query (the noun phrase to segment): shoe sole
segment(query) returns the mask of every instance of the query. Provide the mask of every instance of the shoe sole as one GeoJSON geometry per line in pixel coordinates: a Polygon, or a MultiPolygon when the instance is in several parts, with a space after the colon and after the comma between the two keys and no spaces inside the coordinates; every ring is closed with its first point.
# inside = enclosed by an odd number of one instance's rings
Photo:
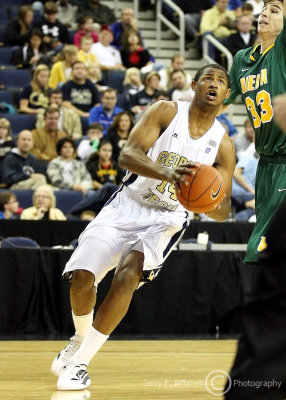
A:
{"type": "Polygon", "coordinates": [[[79,387],[75,385],[74,386],[69,383],[68,385],[62,384],[57,383],[57,389],[60,391],[68,391],[79,390],[83,390],[87,388],[91,383],[91,382],[90,378],[83,387],[83,385],[79,387]]]}

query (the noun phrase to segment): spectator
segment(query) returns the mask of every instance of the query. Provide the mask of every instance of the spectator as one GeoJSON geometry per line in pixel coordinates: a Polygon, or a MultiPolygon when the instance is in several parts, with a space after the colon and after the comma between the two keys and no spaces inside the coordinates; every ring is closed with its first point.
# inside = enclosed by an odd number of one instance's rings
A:
{"type": "Polygon", "coordinates": [[[264,4],[263,0],[247,0],[246,3],[252,5],[253,9],[252,13],[255,18],[257,19],[259,15],[260,15],[263,8],[264,4]]]}
{"type": "Polygon", "coordinates": [[[136,67],[136,68],[140,69],[148,65],[152,65],[153,63],[151,56],[148,50],[143,48],[140,43],[140,38],[139,34],[137,30],[133,28],[128,28],[130,29],[125,29],[122,35],[122,44],[120,52],[123,65],[126,68],[136,67]]]}
{"type": "Polygon", "coordinates": [[[100,65],[101,70],[119,70],[124,69],[121,58],[120,53],[116,48],[110,45],[113,39],[113,35],[111,29],[106,25],[102,25],[100,29],[99,42],[92,45],[91,48],[91,52],[96,56],[98,61],[100,65]]]}
{"type": "Polygon", "coordinates": [[[34,145],[31,152],[36,157],[43,162],[42,164],[47,167],[47,162],[58,156],[57,155],[56,148],[56,144],[59,139],[67,136],[65,132],[58,130],[58,124],[60,113],[59,109],[55,107],[48,107],[44,114],[44,124],[43,128],[39,129],[34,129],[32,132],[34,145]]]}
{"type": "Polygon", "coordinates": [[[81,40],[83,37],[87,37],[92,39],[92,43],[94,43],[98,42],[99,38],[99,37],[96,31],[94,30],[93,25],[93,19],[87,16],[84,16],[78,23],[78,31],[75,33],[74,38],[74,43],[80,50],[81,44],[81,40]]]}
{"type": "Polygon", "coordinates": [[[23,220],[46,220],[44,219],[62,221],[66,220],[66,218],[62,211],[56,207],[56,200],[52,186],[46,184],[38,187],[35,191],[33,195],[33,206],[26,209],[21,213],[20,219],[23,220]]]}
{"type": "Polygon", "coordinates": [[[232,139],[233,140],[235,140],[236,136],[238,133],[237,129],[227,117],[225,113],[221,113],[221,114],[217,116],[218,121],[225,127],[228,134],[232,139]]]}
{"type": "Polygon", "coordinates": [[[9,22],[5,30],[3,40],[5,46],[24,46],[27,41],[28,41],[32,22],[34,14],[31,6],[27,5],[24,5],[19,8],[17,18],[9,22]]]}
{"type": "Polygon", "coordinates": [[[16,148],[16,144],[10,135],[11,131],[10,121],[5,118],[0,118],[0,184],[2,181],[1,173],[2,163],[5,157],[15,146],[16,148]]]}
{"type": "MultiPolygon", "coordinates": [[[[190,41],[195,41],[198,36],[200,29],[200,24],[203,13],[208,9],[212,7],[214,1],[210,0],[190,1],[180,0],[176,0],[175,3],[181,8],[185,15],[185,23],[187,36],[190,41]]],[[[179,68],[173,68],[176,69],[183,69],[185,65],[180,65],[179,68]]]]}
{"type": "Polygon", "coordinates": [[[2,176],[3,182],[13,189],[35,189],[40,185],[46,183],[46,178],[42,171],[41,165],[35,157],[30,154],[33,144],[33,140],[32,133],[27,130],[23,130],[18,134],[17,141],[17,147],[12,149],[6,156],[2,165],[2,176]]]}
{"type": "Polygon", "coordinates": [[[102,78],[102,75],[100,67],[98,63],[90,62],[88,66],[87,67],[87,77],[96,87],[99,91],[101,91],[107,88],[105,85],[103,88],[103,86],[99,84],[102,78]]]}
{"type": "Polygon", "coordinates": [[[106,138],[111,144],[113,149],[112,158],[118,163],[118,158],[121,151],[125,144],[134,125],[133,116],[127,111],[122,111],[115,116],[112,124],[107,133],[106,138]]]}
{"type": "Polygon", "coordinates": [[[248,47],[252,47],[256,38],[256,34],[251,33],[252,27],[252,21],[249,17],[245,16],[241,16],[237,22],[237,32],[232,34],[223,41],[225,45],[232,54],[234,56],[239,50],[244,49],[248,47]]]}
{"type": "Polygon", "coordinates": [[[120,112],[123,111],[122,108],[116,106],[117,100],[117,93],[116,89],[111,88],[107,88],[102,92],[101,97],[101,104],[91,109],[89,115],[88,120],[89,124],[96,122],[100,123],[103,127],[103,134],[106,135],[108,129],[111,125],[115,116],[120,112]]]}
{"type": "Polygon", "coordinates": [[[45,64],[50,65],[51,61],[47,55],[46,57],[46,51],[44,45],[42,41],[42,33],[40,29],[34,28],[31,32],[28,43],[27,43],[22,47],[15,49],[12,53],[11,59],[11,63],[19,69],[34,69],[39,64],[45,64]]]}
{"type": "Polygon", "coordinates": [[[229,0],[228,7],[227,9],[230,10],[234,11],[236,17],[240,17],[241,15],[242,0],[229,0]]]}
{"type": "Polygon", "coordinates": [[[43,65],[39,64],[35,69],[33,73],[33,77],[30,85],[25,87],[24,88],[20,95],[19,112],[30,114],[38,114],[47,107],[48,103],[48,84],[50,71],[48,66],[43,64],[43,65]]]}
{"type": "MultiPolygon", "coordinates": [[[[237,159],[240,160],[244,155],[245,157],[245,153],[253,144],[255,136],[255,133],[250,121],[247,117],[244,122],[244,133],[240,135],[239,135],[235,138],[234,143],[236,154],[237,159]]],[[[254,154],[255,150],[253,147],[253,151],[252,155],[254,154]]],[[[247,154],[250,155],[252,154],[247,154]]]]}
{"type": "Polygon", "coordinates": [[[71,4],[70,5],[70,0],[60,0],[56,3],[58,7],[58,12],[57,16],[59,21],[64,25],[65,25],[67,29],[74,30],[76,29],[76,23],[75,16],[77,9],[77,7],[71,4]]]}
{"type": "MultiPolygon", "coordinates": [[[[170,90],[172,86],[171,75],[172,71],[177,70],[184,70],[185,59],[184,55],[180,54],[176,54],[172,56],[170,66],[162,69],[159,72],[160,78],[160,87],[164,90],[170,90]]],[[[186,72],[187,81],[190,85],[192,81],[192,79],[191,74],[187,73],[186,72]]]]}
{"type": "Polygon", "coordinates": [[[123,83],[123,93],[129,96],[129,95],[133,95],[144,88],[144,86],[141,80],[141,77],[140,72],[138,68],[132,67],[133,68],[129,68],[126,70],[125,77],[123,83]]]}
{"type": "MultiPolygon", "coordinates": [[[[232,10],[227,10],[229,0],[216,0],[215,5],[210,9],[205,12],[202,17],[200,27],[200,31],[201,35],[211,34],[217,39],[221,41],[226,38],[231,34],[234,27],[235,19],[235,14],[232,10]]],[[[214,60],[216,57],[216,53],[215,49],[213,45],[209,45],[209,54],[214,60]]]]}
{"type": "Polygon", "coordinates": [[[0,193],[0,220],[4,220],[2,219],[8,220],[15,219],[19,206],[19,202],[18,202],[15,194],[11,192],[5,191],[0,193]]]}
{"type": "Polygon", "coordinates": [[[124,174],[116,162],[112,161],[112,147],[110,143],[104,139],[100,143],[98,152],[93,154],[87,164],[87,167],[92,177],[94,190],[92,195],[90,191],[88,198],[83,200],[72,208],[68,213],[71,214],[79,215],[85,210],[93,210],[97,215],[113,193],[118,190],[118,185],[121,181],[124,174]]]}
{"type": "Polygon", "coordinates": [[[135,20],[134,12],[132,8],[124,8],[121,13],[121,17],[120,21],[116,22],[115,22],[111,25],[111,29],[113,34],[113,40],[111,44],[111,45],[119,50],[121,48],[122,44],[122,36],[125,30],[128,29],[132,28],[138,31],[138,33],[140,40],[140,44],[142,47],[144,46],[142,36],[140,30],[138,30],[138,23],[136,19],[135,20]]]}
{"type": "Polygon", "coordinates": [[[88,190],[92,188],[92,182],[91,177],[83,162],[75,159],[76,153],[75,145],[72,139],[68,138],[62,138],[57,143],[56,148],[58,156],[50,162],[47,169],[47,173],[51,183],[55,187],[59,189],[66,189],[79,191],[86,195],[88,190]]]}
{"type": "Polygon", "coordinates": [[[90,124],[88,127],[87,134],[88,138],[83,138],[79,144],[77,151],[78,157],[84,162],[86,162],[91,155],[91,154],[95,153],[98,149],[100,141],[103,137],[103,128],[101,124],[95,122],[95,123],[90,124]]]}
{"type": "MultiPolygon", "coordinates": [[[[49,92],[48,99],[48,105],[54,107],[58,108],[60,114],[58,122],[58,130],[65,132],[67,136],[75,140],[81,138],[82,134],[82,128],[81,121],[79,115],[75,113],[71,110],[65,107],[62,107],[63,99],[63,95],[59,89],[54,89],[49,92]]],[[[45,124],[44,117],[45,110],[42,110],[37,116],[36,129],[43,129],[45,124]]]]}
{"type": "Polygon", "coordinates": [[[53,89],[55,89],[59,87],[66,82],[72,78],[72,64],[77,60],[78,48],[73,45],[65,45],[62,50],[58,57],[58,61],[52,66],[50,78],[49,82],[49,86],[53,89]]]}
{"type": "Polygon", "coordinates": [[[98,150],[98,152],[92,155],[86,165],[88,170],[91,175],[93,183],[93,188],[97,190],[102,188],[106,183],[112,183],[117,186],[120,184],[125,173],[119,166],[112,158],[112,146],[110,142],[104,139],[100,143],[98,150]]]}
{"type": "Polygon", "coordinates": [[[144,89],[140,91],[134,95],[130,97],[129,108],[133,114],[137,114],[144,110],[149,104],[153,102],[155,94],[158,90],[160,81],[160,77],[159,73],[155,71],[150,71],[152,72],[148,73],[144,80],[144,89]]]}
{"type": "Polygon", "coordinates": [[[83,36],[80,41],[81,45],[80,44],[80,49],[78,52],[78,60],[83,62],[87,68],[91,63],[97,64],[100,71],[100,67],[97,58],[94,54],[90,52],[92,44],[93,44],[93,40],[92,38],[87,36],[83,36]]]}
{"type": "Polygon", "coordinates": [[[67,82],[62,86],[61,90],[63,94],[63,106],[67,107],[82,117],[89,117],[89,112],[96,104],[100,103],[100,95],[98,90],[90,80],[86,78],[87,74],[86,68],[83,62],[79,61],[75,61],[72,65],[72,73],[73,79],[67,82]]]}
{"type": "Polygon", "coordinates": [[[65,25],[64,25],[57,19],[58,7],[56,3],[52,1],[45,2],[44,11],[44,15],[39,21],[34,24],[34,27],[41,28],[43,35],[43,40],[48,50],[58,51],[60,47],[64,44],[68,43],[69,41],[68,31],[65,25]]]}
{"type": "MultiPolygon", "coordinates": [[[[244,204],[249,201],[254,199],[255,195],[255,181],[256,173],[258,162],[258,155],[256,154],[255,156],[245,157],[241,158],[236,165],[233,177],[232,193],[232,197],[239,203],[244,204]]],[[[253,207],[247,207],[247,208],[237,213],[235,219],[238,220],[248,220],[254,213],[253,207]]]]}
{"type": "Polygon", "coordinates": [[[170,97],[172,101],[176,101],[180,100],[187,101],[191,102],[194,96],[194,92],[191,86],[187,81],[186,74],[184,70],[175,70],[171,72],[172,87],[170,91],[170,97]]]}
{"type": "Polygon", "coordinates": [[[105,24],[109,25],[113,23],[115,20],[114,12],[109,7],[102,4],[100,4],[100,0],[88,0],[85,2],[81,2],[81,3],[78,8],[78,10],[76,14],[76,19],[79,20],[84,16],[87,16],[93,19],[94,22],[100,24],[100,25],[105,24]]]}

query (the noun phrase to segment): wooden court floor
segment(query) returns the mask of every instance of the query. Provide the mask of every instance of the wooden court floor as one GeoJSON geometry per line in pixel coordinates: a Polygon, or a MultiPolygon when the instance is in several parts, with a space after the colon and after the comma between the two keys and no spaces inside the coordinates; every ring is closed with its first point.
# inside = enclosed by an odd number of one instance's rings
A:
{"type": "Polygon", "coordinates": [[[60,341],[0,341],[0,400],[85,400],[89,399],[102,400],[173,399],[178,400],[185,399],[194,400],[223,399],[220,394],[224,384],[225,374],[229,369],[232,363],[236,348],[236,340],[208,340],[198,341],[194,340],[170,341],[114,341],[108,341],[92,361],[88,369],[92,382],[86,391],[72,392],[60,392],[56,390],[56,379],[49,370],[52,359],[56,354],[67,343],[60,341]],[[207,387],[205,382],[207,377],[207,387]]]}

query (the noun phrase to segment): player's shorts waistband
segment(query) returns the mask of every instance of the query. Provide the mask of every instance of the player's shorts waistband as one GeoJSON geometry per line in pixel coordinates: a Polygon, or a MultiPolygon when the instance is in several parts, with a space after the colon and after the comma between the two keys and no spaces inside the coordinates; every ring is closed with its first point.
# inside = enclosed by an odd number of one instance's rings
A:
{"type": "Polygon", "coordinates": [[[267,163],[274,164],[286,164],[286,155],[280,155],[270,156],[260,155],[260,160],[267,163]]]}

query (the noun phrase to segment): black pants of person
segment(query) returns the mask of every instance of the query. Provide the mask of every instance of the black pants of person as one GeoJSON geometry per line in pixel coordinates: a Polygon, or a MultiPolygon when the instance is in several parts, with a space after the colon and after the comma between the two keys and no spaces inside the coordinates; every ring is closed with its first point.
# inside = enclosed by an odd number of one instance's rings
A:
{"type": "Polygon", "coordinates": [[[231,388],[225,395],[225,399],[230,400],[284,400],[286,396],[286,202],[283,202],[271,223],[267,235],[268,248],[265,254],[261,257],[262,265],[247,266],[250,276],[251,285],[247,289],[247,301],[241,312],[241,317],[243,328],[243,334],[238,343],[237,354],[230,372],[231,382],[231,388]]]}

